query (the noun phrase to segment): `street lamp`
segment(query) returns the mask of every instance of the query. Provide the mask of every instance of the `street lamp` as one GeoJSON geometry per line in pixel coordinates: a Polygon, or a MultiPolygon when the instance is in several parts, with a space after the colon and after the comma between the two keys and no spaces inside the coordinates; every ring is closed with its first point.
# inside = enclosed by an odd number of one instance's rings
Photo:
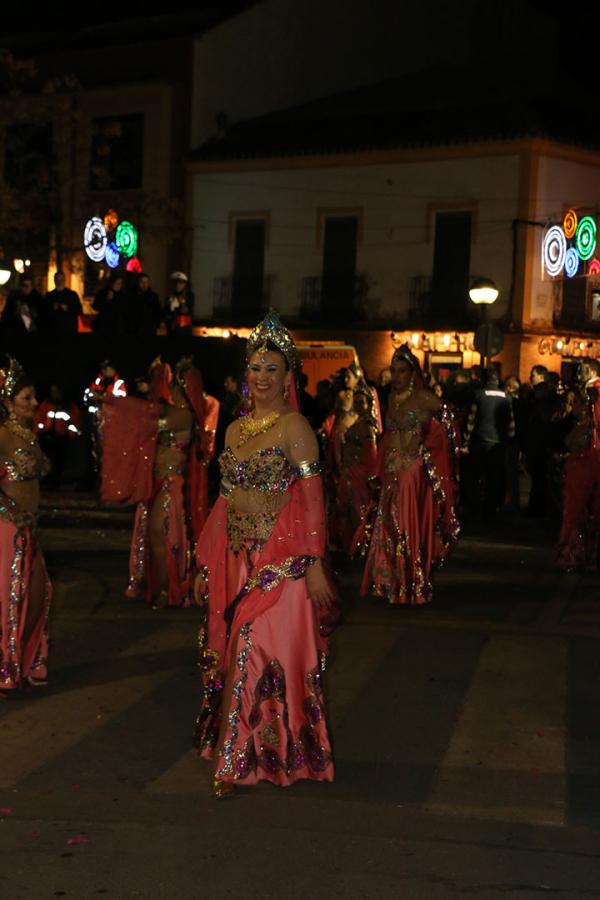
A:
{"type": "Polygon", "coordinates": [[[497,299],[499,292],[495,284],[491,279],[483,278],[477,278],[473,283],[469,291],[470,300],[477,305],[483,305],[485,310],[487,305],[493,304],[497,299]]]}
{"type": "Polygon", "coordinates": [[[3,266],[0,261],[0,286],[4,286],[7,283],[11,276],[11,271],[3,266]]]}
{"type": "Polygon", "coordinates": [[[493,323],[487,323],[487,308],[497,300],[499,292],[494,282],[488,278],[477,278],[473,282],[469,292],[469,296],[472,302],[482,309],[482,322],[475,334],[475,347],[479,351],[484,369],[488,366],[490,357],[502,349],[503,338],[502,333],[493,323]]]}

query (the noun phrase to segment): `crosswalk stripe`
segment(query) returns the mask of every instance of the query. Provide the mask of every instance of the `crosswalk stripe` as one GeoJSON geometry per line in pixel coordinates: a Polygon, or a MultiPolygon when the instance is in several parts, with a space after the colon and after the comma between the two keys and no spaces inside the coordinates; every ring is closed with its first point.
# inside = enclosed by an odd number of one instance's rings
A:
{"type": "Polygon", "coordinates": [[[432,786],[425,808],[433,811],[540,824],[564,825],[566,802],[566,758],[565,735],[568,644],[564,638],[529,636],[499,635],[491,638],[483,651],[446,753],[432,786]]]}
{"type": "MultiPolygon", "coordinates": [[[[0,788],[5,789],[13,786],[26,776],[74,745],[110,718],[122,712],[153,691],[165,678],[165,670],[159,669],[116,680],[109,678],[105,683],[67,690],[40,698],[34,703],[7,713],[0,720],[0,788]]],[[[179,623],[164,627],[133,643],[115,657],[112,662],[155,653],[164,653],[189,647],[190,633],[179,623]]]]}

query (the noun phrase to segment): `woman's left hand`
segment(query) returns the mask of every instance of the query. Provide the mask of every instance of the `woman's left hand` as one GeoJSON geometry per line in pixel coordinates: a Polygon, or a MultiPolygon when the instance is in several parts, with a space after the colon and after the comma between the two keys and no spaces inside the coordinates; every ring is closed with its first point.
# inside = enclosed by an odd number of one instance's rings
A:
{"type": "Polygon", "coordinates": [[[306,571],[306,583],[309,596],[314,606],[318,609],[330,609],[334,599],[333,592],[324,571],[321,559],[317,559],[306,571]]]}

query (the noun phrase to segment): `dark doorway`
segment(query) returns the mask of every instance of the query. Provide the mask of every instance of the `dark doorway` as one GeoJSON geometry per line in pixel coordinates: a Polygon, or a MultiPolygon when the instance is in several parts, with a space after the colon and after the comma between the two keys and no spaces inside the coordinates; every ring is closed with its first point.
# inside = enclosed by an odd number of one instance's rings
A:
{"type": "Polygon", "coordinates": [[[232,293],[232,312],[245,316],[249,314],[260,313],[263,303],[264,264],[266,227],[264,219],[241,219],[236,222],[235,239],[233,286],[232,293]]]}
{"type": "Polygon", "coordinates": [[[340,315],[348,316],[357,312],[354,310],[358,224],[356,216],[327,217],[325,223],[321,304],[321,311],[323,316],[330,319],[340,315]]]}

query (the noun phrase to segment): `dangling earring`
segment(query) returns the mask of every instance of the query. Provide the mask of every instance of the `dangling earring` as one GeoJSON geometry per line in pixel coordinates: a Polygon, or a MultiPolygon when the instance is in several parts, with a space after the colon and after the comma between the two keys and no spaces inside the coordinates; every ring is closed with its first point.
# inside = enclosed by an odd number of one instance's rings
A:
{"type": "Polygon", "coordinates": [[[287,401],[289,397],[289,386],[287,383],[284,387],[283,394],[283,401],[287,401]]]}

